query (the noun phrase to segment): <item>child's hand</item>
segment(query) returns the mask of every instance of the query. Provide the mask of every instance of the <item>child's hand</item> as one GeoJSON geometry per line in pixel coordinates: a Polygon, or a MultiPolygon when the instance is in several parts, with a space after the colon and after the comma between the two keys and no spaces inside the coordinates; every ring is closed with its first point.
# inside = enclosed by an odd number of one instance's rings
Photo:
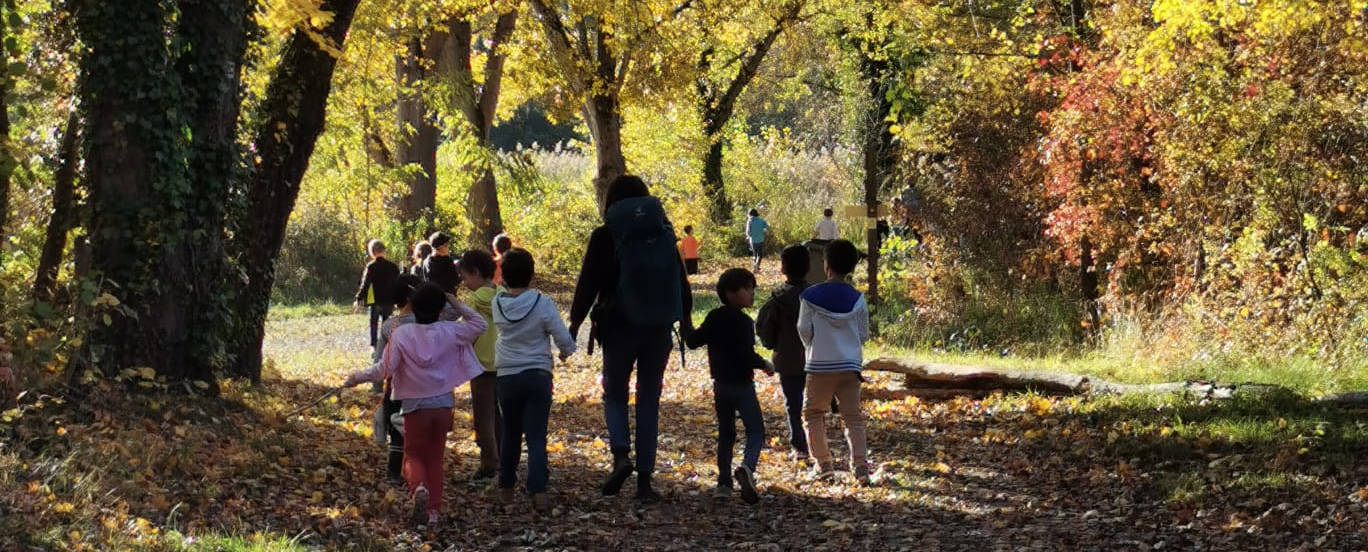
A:
{"type": "Polygon", "coordinates": [[[357,380],[355,373],[347,376],[347,377],[342,384],[342,388],[348,388],[356,386],[361,382],[357,380]]]}
{"type": "Polygon", "coordinates": [[[559,360],[562,362],[566,362],[571,355],[570,353],[566,352],[560,352],[559,355],[559,360]]]}

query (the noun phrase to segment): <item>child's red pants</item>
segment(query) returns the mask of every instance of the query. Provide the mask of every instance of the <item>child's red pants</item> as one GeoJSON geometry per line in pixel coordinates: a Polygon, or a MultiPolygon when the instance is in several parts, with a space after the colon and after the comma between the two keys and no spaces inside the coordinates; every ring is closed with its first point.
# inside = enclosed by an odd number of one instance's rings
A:
{"type": "Polygon", "coordinates": [[[411,492],[421,484],[429,490],[428,512],[439,511],[441,504],[444,478],[443,461],[447,433],[452,429],[452,408],[431,408],[418,410],[404,415],[404,475],[411,492]]]}

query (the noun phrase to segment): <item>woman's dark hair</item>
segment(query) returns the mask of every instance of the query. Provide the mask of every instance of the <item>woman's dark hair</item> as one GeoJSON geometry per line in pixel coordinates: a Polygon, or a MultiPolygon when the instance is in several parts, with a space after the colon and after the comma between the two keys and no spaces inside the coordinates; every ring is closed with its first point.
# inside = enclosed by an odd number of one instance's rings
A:
{"type": "Polygon", "coordinates": [[[437,321],[443,308],[447,301],[445,292],[438,285],[431,282],[425,282],[413,292],[411,299],[412,307],[416,322],[420,324],[429,324],[437,321]]]}
{"type": "Polygon", "coordinates": [[[749,210],[749,216],[754,217],[759,217],[760,215],[759,211],[757,209],[753,208],[749,210]]]}
{"type": "Polygon", "coordinates": [[[684,232],[691,235],[693,231],[693,226],[691,225],[685,225],[684,228],[684,232]]]}
{"type": "Polygon", "coordinates": [[[535,262],[530,252],[521,248],[512,248],[502,256],[502,277],[507,288],[525,288],[529,286],[535,271],[535,262]]]}
{"type": "Polygon", "coordinates": [[[727,270],[719,276],[716,286],[716,291],[721,301],[727,305],[727,299],[726,294],[747,287],[755,288],[757,284],[754,274],[748,270],[741,268],[733,268],[727,270]]]}
{"type": "Polygon", "coordinates": [[[832,217],[834,213],[832,209],[831,208],[828,208],[824,209],[823,213],[825,217],[832,217]]]}
{"type": "Polygon", "coordinates": [[[492,246],[494,253],[502,255],[512,248],[512,240],[507,234],[501,233],[495,237],[492,242],[492,246]]]}
{"type": "Polygon", "coordinates": [[[495,263],[493,257],[488,253],[482,250],[476,249],[466,250],[461,256],[457,267],[460,272],[479,274],[481,278],[488,279],[493,277],[495,270],[495,263]]]}
{"type": "Polygon", "coordinates": [[[621,200],[636,197],[641,197],[649,195],[649,190],[647,186],[640,177],[633,175],[622,175],[615,178],[610,184],[607,191],[604,204],[606,208],[621,200]]]}
{"type": "Polygon", "coordinates": [[[849,275],[854,269],[859,259],[859,253],[852,242],[842,239],[831,241],[826,247],[824,259],[827,266],[838,275],[843,276],[849,275]]]}
{"type": "Polygon", "coordinates": [[[409,303],[415,290],[424,283],[422,279],[417,276],[410,274],[401,274],[395,281],[391,288],[391,295],[394,299],[397,308],[402,308],[409,303]]]}

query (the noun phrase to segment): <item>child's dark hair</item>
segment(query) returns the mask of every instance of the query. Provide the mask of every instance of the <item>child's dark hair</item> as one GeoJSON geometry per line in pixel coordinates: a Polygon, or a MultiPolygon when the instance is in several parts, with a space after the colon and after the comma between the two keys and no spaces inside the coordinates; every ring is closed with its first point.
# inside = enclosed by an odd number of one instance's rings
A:
{"type": "Polygon", "coordinates": [[[428,241],[434,250],[449,244],[451,240],[450,236],[438,230],[429,236],[428,241]]]}
{"type": "Polygon", "coordinates": [[[842,239],[838,239],[827,244],[824,258],[827,266],[838,275],[845,276],[853,272],[860,256],[852,242],[842,239]]]}
{"type": "Polygon", "coordinates": [[[691,235],[693,231],[693,226],[691,225],[685,225],[684,228],[684,232],[687,234],[691,235]]]}
{"type": "Polygon", "coordinates": [[[833,209],[829,208],[825,208],[827,209],[824,209],[823,213],[825,217],[832,217],[834,213],[833,209]]]}
{"type": "Polygon", "coordinates": [[[810,266],[810,254],[806,247],[799,245],[792,245],[782,250],[781,257],[781,272],[791,280],[796,281],[804,281],[810,266]]]}
{"type": "Polygon", "coordinates": [[[413,292],[411,299],[412,307],[416,322],[420,324],[430,324],[437,321],[443,308],[447,301],[445,291],[435,283],[425,282],[413,292]]]}
{"type": "Polygon", "coordinates": [[[391,295],[394,299],[397,308],[402,308],[409,303],[415,290],[424,283],[422,279],[417,276],[410,274],[401,274],[395,281],[391,288],[391,295]]]}
{"type": "Polygon", "coordinates": [[[477,249],[472,249],[464,252],[459,259],[458,270],[467,273],[477,274],[484,279],[489,279],[493,277],[495,270],[495,263],[493,257],[487,252],[477,249]]]}
{"type": "Polygon", "coordinates": [[[751,208],[749,212],[749,216],[753,217],[757,217],[761,215],[760,214],[758,210],[754,208],[751,208]]]}
{"type": "Polygon", "coordinates": [[[501,233],[495,237],[492,242],[492,248],[495,254],[503,254],[510,250],[513,246],[511,238],[507,234],[501,233]]]}
{"type": "Polygon", "coordinates": [[[386,252],[386,248],[384,244],[381,240],[373,239],[368,242],[367,249],[368,253],[373,255],[386,252]]]}
{"type": "Polygon", "coordinates": [[[757,282],[753,273],[743,268],[734,268],[724,271],[720,276],[716,285],[716,291],[721,301],[725,304],[727,303],[727,293],[736,291],[746,287],[756,288],[757,282]]]}
{"type": "Polygon", "coordinates": [[[527,250],[514,247],[503,255],[501,268],[504,282],[507,288],[525,288],[529,286],[535,271],[535,263],[533,257],[527,250]]]}
{"type": "Polygon", "coordinates": [[[418,259],[426,259],[433,253],[434,249],[430,242],[425,240],[419,242],[415,248],[418,259]]]}

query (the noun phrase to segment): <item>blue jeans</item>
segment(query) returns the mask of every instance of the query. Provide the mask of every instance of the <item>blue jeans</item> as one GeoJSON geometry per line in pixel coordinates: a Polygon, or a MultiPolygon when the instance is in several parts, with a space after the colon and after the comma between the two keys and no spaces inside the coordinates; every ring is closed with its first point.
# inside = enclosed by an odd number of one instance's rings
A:
{"type": "Polygon", "coordinates": [[[746,441],[743,459],[743,464],[755,472],[765,437],[763,419],[753,382],[724,382],[715,380],[713,385],[715,407],[718,423],[717,462],[719,473],[718,486],[730,487],[732,483],[732,470],[733,448],[737,437],[735,424],[738,412],[744,426],[746,441]]]}
{"type": "Polygon", "coordinates": [[[806,373],[801,373],[796,375],[785,375],[780,378],[782,390],[784,396],[787,416],[787,426],[789,434],[789,440],[792,450],[803,453],[808,453],[808,447],[802,417],[806,373]]]}
{"type": "Polygon", "coordinates": [[[528,468],[527,491],[533,494],[546,492],[549,475],[547,452],[547,428],[552,400],[552,375],[549,371],[535,369],[497,378],[498,401],[503,414],[502,421],[503,426],[499,460],[499,487],[510,488],[515,486],[518,465],[525,437],[528,454],[528,468]]]}
{"type": "Polygon", "coordinates": [[[637,372],[635,441],[637,449],[636,467],[640,479],[647,480],[654,471],[658,439],[659,404],[664,372],[673,344],[670,327],[648,328],[623,326],[604,328],[601,338],[603,350],[603,403],[611,450],[616,454],[625,454],[631,450],[630,425],[628,414],[628,385],[634,365],[637,372]]]}

